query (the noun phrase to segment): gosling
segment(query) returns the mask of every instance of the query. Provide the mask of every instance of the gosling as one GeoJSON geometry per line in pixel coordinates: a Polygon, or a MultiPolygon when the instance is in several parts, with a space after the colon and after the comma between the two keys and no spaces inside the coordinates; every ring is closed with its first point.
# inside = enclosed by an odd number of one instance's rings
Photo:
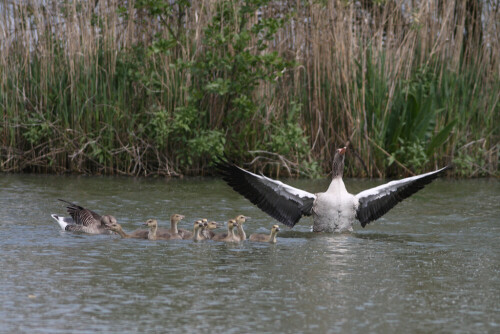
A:
{"type": "Polygon", "coordinates": [[[186,232],[190,234],[192,233],[188,231],[183,229],[179,229],[178,230],[177,225],[181,220],[185,218],[185,216],[180,214],[172,214],[170,218],[171,225],[170,229],[158,228],[157,232],[161,236],[165,237],[169,237],[171,239],[183,239],[183,236],[185,232],[186,232]]]}
{"type": "Polygon", "coordinates": [[[192,240],[196,242],[205,240],[204,236],[203,238],[201,234],[201,233],[204,228],[204,224],[201,220],[197,220],[194,224],[194,229],[192,234],[193,234],[192,240]]]}
{"type": "Polygon", "coordinates": [[[212,230],[213,230],[219,227],[218,223],[214,221],[211,221],[207,222],[206,219],[202,219],[204,226],[203,230],[201,231],[201,235],[204,239],[209,240],[214,239],[212,238],[216,235],[215,234],[212,230]]]}
{"type": "Polygon", "coordinates": [[[115,221],[113,222],[109,222],[109,223],[105,225],[105,228],[110,231],[114,232],[121,236],[123,238],[131,238],[144,239],[148,239],[148,237],[149,231],[144,229],[140,230],[137,230],[130,233],[126,233],[122,228],[122,226],[115,221]]]}
{"type": "Polygon", "coordinates": [[[157,233],[158,227],[158,223],[156,219],[149,219],[142,225],[148,226],[149,230],[147,238],[149,240],[169,240],[176,239],[176,237],[171,237],[173,236],[168,233],[163,233],[159,234],[157,233]]]}
{"type": "Polygon", "coordinates": [[[239,233],[235,236],[240,240],[238,241],[245,241],[247,238],[246,234],[243,228],[243,223],[245,223],[247,219],[250,219],[250,217],[247,217],[243,215],[239,215],[235,218],[234,218],[238,232],[239,233]]]}
{"type": "Polygon", "coordinates": [[[276,237],[277,233],[281,230],[280,229],[278,225],[273,225],[270,235],[260,234],[254,234],[250,235],[249,240],[255,242],[262,242],[275,243],[277,242],[276,237]]]}
{"type": "Polygon", "coordinates": [[[232,219],[228,221],[228,231],[227,233],[219,234],[215,235],[212,240],[218,241],[231,242],[238,242],[240,241],[238,237],[234,234],[234,228],[236,224],[236,220],[232,219]]]}

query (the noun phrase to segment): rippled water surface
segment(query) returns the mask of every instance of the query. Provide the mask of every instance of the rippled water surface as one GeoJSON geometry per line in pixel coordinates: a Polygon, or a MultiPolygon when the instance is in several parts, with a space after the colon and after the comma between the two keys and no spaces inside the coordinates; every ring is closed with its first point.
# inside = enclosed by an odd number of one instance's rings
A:
{"type": "MultiPolygon", "coordinates": [[[[350,235],[312,234],[309,230],[312,221],[306,217],[292,230],[283,228],[276,245],[245,243],[231,245],[215,242],[123,240],[116,236],[92,236],[62,232],[50,213],[65,214],[65,207],[57,198],[72,200],[101,214],[113,214],[127,231],[135,230],[148,218],[158,218],[161,225],[167,225],[168,217],[173,212],[186,215],[181,227],[190,228],[193,220],[202,217],[224,222],[240,213],[253,218],[245,224],[247,233],[268,232],[274,221],[217,179],[184,179],[180,180],[20,175],[0,175],[0,333],[176,332],[182,333],[205,332],[243,333],[254,332],[316,333],[355,332],[500,332],[500,183],[496,180],[438,180],[395,208],[382,218],[363,229],[358,224],[350,235]]],[[[313,192],[325,190],[327,181],[288,180],[289,184],[313,192]]],[[[381,181],[346,180],[347,188],[353,193],[377,185],[381,181]]]]}

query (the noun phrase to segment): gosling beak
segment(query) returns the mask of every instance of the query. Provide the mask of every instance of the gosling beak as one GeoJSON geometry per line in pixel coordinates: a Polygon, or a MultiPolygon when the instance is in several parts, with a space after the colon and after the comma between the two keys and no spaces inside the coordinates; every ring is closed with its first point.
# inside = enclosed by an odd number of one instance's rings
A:
{"type": "Polygon", "coordinates": [[[279,226],[278,228],[277,226],[276,231],[279,232],[280,230],[279,226]]]}

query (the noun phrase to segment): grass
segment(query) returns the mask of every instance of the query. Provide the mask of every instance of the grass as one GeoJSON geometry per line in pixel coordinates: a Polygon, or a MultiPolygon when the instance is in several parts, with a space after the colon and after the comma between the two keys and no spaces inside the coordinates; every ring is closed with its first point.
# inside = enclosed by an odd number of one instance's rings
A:
{"type": "Polygon", "coordinates": [[[175,1],[129,1],[124,8],[108,2],[43,2],[3,3],[0,21],[0,141],[0,171],[27,172],[152,175],[210,174],[212,158],[225,150],[236,162],[254,170],[261,168],[278,175],[318,176],[329,172],[334,149],[349,142],[350,152],[346,176],[381,177],[419,173],[453,162],[457,177],[498,176],[500,107],[500,52],[498,22],[500,15],[498,4],[479,1],[452,1],[443,6],[437,1],[409,3],[403,0],[383,1],[293,3],[265,1],[175,1]]]}

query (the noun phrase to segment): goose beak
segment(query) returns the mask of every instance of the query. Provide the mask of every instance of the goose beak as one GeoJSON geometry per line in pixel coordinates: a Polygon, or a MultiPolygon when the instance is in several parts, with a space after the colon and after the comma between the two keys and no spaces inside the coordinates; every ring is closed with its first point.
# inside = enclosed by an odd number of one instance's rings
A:
{"type": "Polygon", "coordinates": [[[344,155],[346,151],[347,147],[343,147],[343,148],[338,149],[339,154],[344,155]]]}

